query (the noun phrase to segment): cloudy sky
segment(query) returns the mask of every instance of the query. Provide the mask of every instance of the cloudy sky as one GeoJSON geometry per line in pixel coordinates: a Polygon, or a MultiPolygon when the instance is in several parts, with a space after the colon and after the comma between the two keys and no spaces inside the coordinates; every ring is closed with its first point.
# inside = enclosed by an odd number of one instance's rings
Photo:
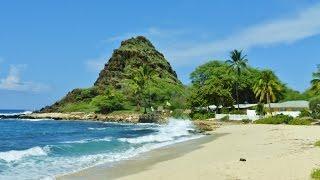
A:
{"type": "Polygon", "coordinates": [[[0,109],[36,109],[60,99],[64,94],[76,87],[90,87],[98,76],[99,71],[111,55],[113,49],[117,48],[122,40],[137,35],[145,35],[163,53],[177,72],[179,77],[185,84],[189,84],[189,74],[199,65],[211,60],[217,59],[222,60],[227,59],[230,51],[236,48],[243,49],[248,56],[250,66],[273,69],[280,78],[291,87],[297,90],[302,91],[308,88],[312,73],[320,62],[320,2],[315,0],[261,0],[257,1],[247,0],[239,0],[163,1],[120,1],[114,2],[99,0],[87,1],[83,0],[73,1],[69,0],[43,1],[30,0],[26,1],[7,0],[0,2],[0,109]]]}

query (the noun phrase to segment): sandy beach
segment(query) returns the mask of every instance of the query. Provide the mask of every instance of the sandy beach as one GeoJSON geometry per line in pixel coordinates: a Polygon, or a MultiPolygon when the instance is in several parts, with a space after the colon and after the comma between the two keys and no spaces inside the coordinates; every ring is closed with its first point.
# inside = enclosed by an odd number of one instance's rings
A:
{"type": "Polygon", "coordinates": [[[227,125],[221,127],[214,132],[213,135],[154,151],[143,155],[134,160],[128,160],[111,167],[100,166],[87,169],[77,173],[56,178],[59,179],[121,179],[125,180],[156,179],[188,179],[192,180],[201,179],[269,179],[310,179],[310,174],[313,168],[320,167],[320,148],[314,146],[315,142],[320,139],[320,126],[300,126],[278,125],[227,125]],[[247,160],[244,162],[240,162],[241,157],[247,160]]]}

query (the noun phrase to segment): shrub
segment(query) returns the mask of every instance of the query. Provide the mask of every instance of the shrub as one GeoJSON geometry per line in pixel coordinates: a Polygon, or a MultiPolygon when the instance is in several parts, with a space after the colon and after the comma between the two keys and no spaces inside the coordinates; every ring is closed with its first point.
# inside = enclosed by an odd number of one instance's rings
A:
{"type": "Polygon", "coordinates": [[[298,125],[310,125],[313,120],[312,118],[294,118],[290,116],[284,115],[280,114],[282,115],[278,115],[261,119],[260,119],[254,122],[257,124],[281,124],[298,125]]]}
{"type": "Polygon", "coordinates": [[[314,169],[311,174],[311,178],[313,179],[320,180],[320,169],[314,169]]]}
{"type": "Polygon", "coordinates": [[[305,109],[304,109],[300,111],[300,113],[299,117],[311,117],[311,114],[309,110],[305,109]]]}
{"type": "Polygon", "coordinates": [[[215,113],[214,112],[204,111],[195,111],[190,114],[191,119],[196,120],[194,119],[199,119],[201,120],[213,118],[215,117],[215,113]]]}
{"type": "Polygon", "coordinates": [[[228,113],[230,114],[246,114],[246,112],[239,110],[233,110],[228,113]]]}
{"type": "Polygon", "coordinates": [[[94,88],[89,88],[87,89],[81,89],[79,93],[76,98],[78,100],[76,101],[81,101],[83,100],[92,98],[98,95],[98,93],[96,89],[94,88]]]}
{"type": "Polygon", "coordinates": [[[289,122],[289,121],[293,120],[293,117],[281,114],[279,115],[274,116],[261,119],[255,121],[256,124],[288,124],[289,122]]]}
{"type": "Polygon", "coordinates": [[[311,98],[309,102],[310,109],[312,112],[312,116],[315,118],[319,118],[320,116],[320,96],[316,96],[318,97],[311,98]]]}
{"type": "Polygon", "coordinates": [[[229,113],[229,109],[224,107],[221,108],[221,113],[224,114],[228,114],[229,113]]]}
{"type": "Polygon", "coordinates": [[[318,147],[320,147],[320,140],[316,141],[314,145],[318,147]]]}
{"type": "Polygon", "coordinates": [[[229,116],[228,115],[220,119],[220,121],[229,121],[229,116]]]}
{"type": "Polygon", "coordinates": [[[266,109],[265,111],[264,104],[262,103],[258,103],[258,106],[257,104],[255,111],[256,109],[256,114],[259,115],[265,115],[266,113],[266,109]]]}
{"type": "Polygon", "coordinates": [[[291,125],[310,125],[312,121],[312,120],[304,118],[297,118],[290,120],[288,124],[291,125]]]}
{"type": "Polygon", "coordinates": [[[124,100],[123,95],[115,90],[109,89],[105,92],[105,95],[99,95],[92,99],[91,103],[95,106],[96,106],[98,110],[95,112],[102,113],[109,113],[116,110],[120,110],[123,109],[124,103],[123,105],[124,100]]]}

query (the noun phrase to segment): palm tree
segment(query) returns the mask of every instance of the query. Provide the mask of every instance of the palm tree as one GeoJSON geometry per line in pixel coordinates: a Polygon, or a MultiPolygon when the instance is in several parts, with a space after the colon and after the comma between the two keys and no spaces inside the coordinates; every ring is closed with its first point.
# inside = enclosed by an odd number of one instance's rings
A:
{"type": "Polygon", "coordinates": [[[234,50],[231,53],[230,51],[230,56],[231,60],[227,60],[226,63],[227,63],[231,66],[229,66],[230,70],[231,70],[235,71],[237,75],[236,86],[236,98],[238,109],[238,110],[240,109],[239,104],[239,96],[238,92],[239,86],[239,82],[242,71],[246,69],[247,67],[248,60],[246,59],[246,55],[242,55],[242,51],[234,50]]]}
{"type": "Polygon", "coordinates": [[[151,84],[150,83],[154,81],[155,74],[153,70],[153,69],[150,68],[150,66],[143,64],[143,65],[136,69],[130,68],[131,73],[128,76],[128,83],[136,87],[133,91],[134,91],[133,94],[135,94],[137,103],[137,109],[140,109],[141,103],[142,100],[144,103],[144,113],[148,112],[147,111],[147,106],[151,107],[151,99],[150,88],[147,87],[151,84]]]}
{"type": "Polygon", "coordinates": [[[259,98],[259,101],[262,102],[267,102],[269,105],[269,110],[271,113],[271,102],[275,102],[276,100],[276,94],[280,92],[282,88],[282,87],[277,78],[271,70],[265,70],[261,72],[261,76],[260,78],[255,85],[254,84],[253,90],[257,98],[259,98]]]}
{"type": "Polygon", "coordinates": [[[312,74],[313,79],[311,81],[312,86],[311,89],[312,90],[317,94],[319,94],[320,92],[320,65],[317,65],[317,71],[312,74]]]}

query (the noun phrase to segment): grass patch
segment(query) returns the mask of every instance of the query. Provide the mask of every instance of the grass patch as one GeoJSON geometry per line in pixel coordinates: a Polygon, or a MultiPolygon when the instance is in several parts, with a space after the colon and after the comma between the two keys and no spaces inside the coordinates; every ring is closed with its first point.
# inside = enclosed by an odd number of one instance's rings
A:
{"type": "Polygon", "coordinates": [[[95,106],[94,106],[89,102],[90,103],[86,102],[82,102],[78,103],[69,103],[63,106],[60,110],[63,112],[84,112],[88,113],[97,111],[99,109],[95,106]]]}
{"type": "Polygon", "coordinates": [[[311,174],[311,178],[316,180],[320,180],[320,169],[314,169],[311,174]]]}
{"type": "Polygon", "coordinates": [[[318,147],[320,147],[320,140],[316,141],[314,145],[318,147]]]}

